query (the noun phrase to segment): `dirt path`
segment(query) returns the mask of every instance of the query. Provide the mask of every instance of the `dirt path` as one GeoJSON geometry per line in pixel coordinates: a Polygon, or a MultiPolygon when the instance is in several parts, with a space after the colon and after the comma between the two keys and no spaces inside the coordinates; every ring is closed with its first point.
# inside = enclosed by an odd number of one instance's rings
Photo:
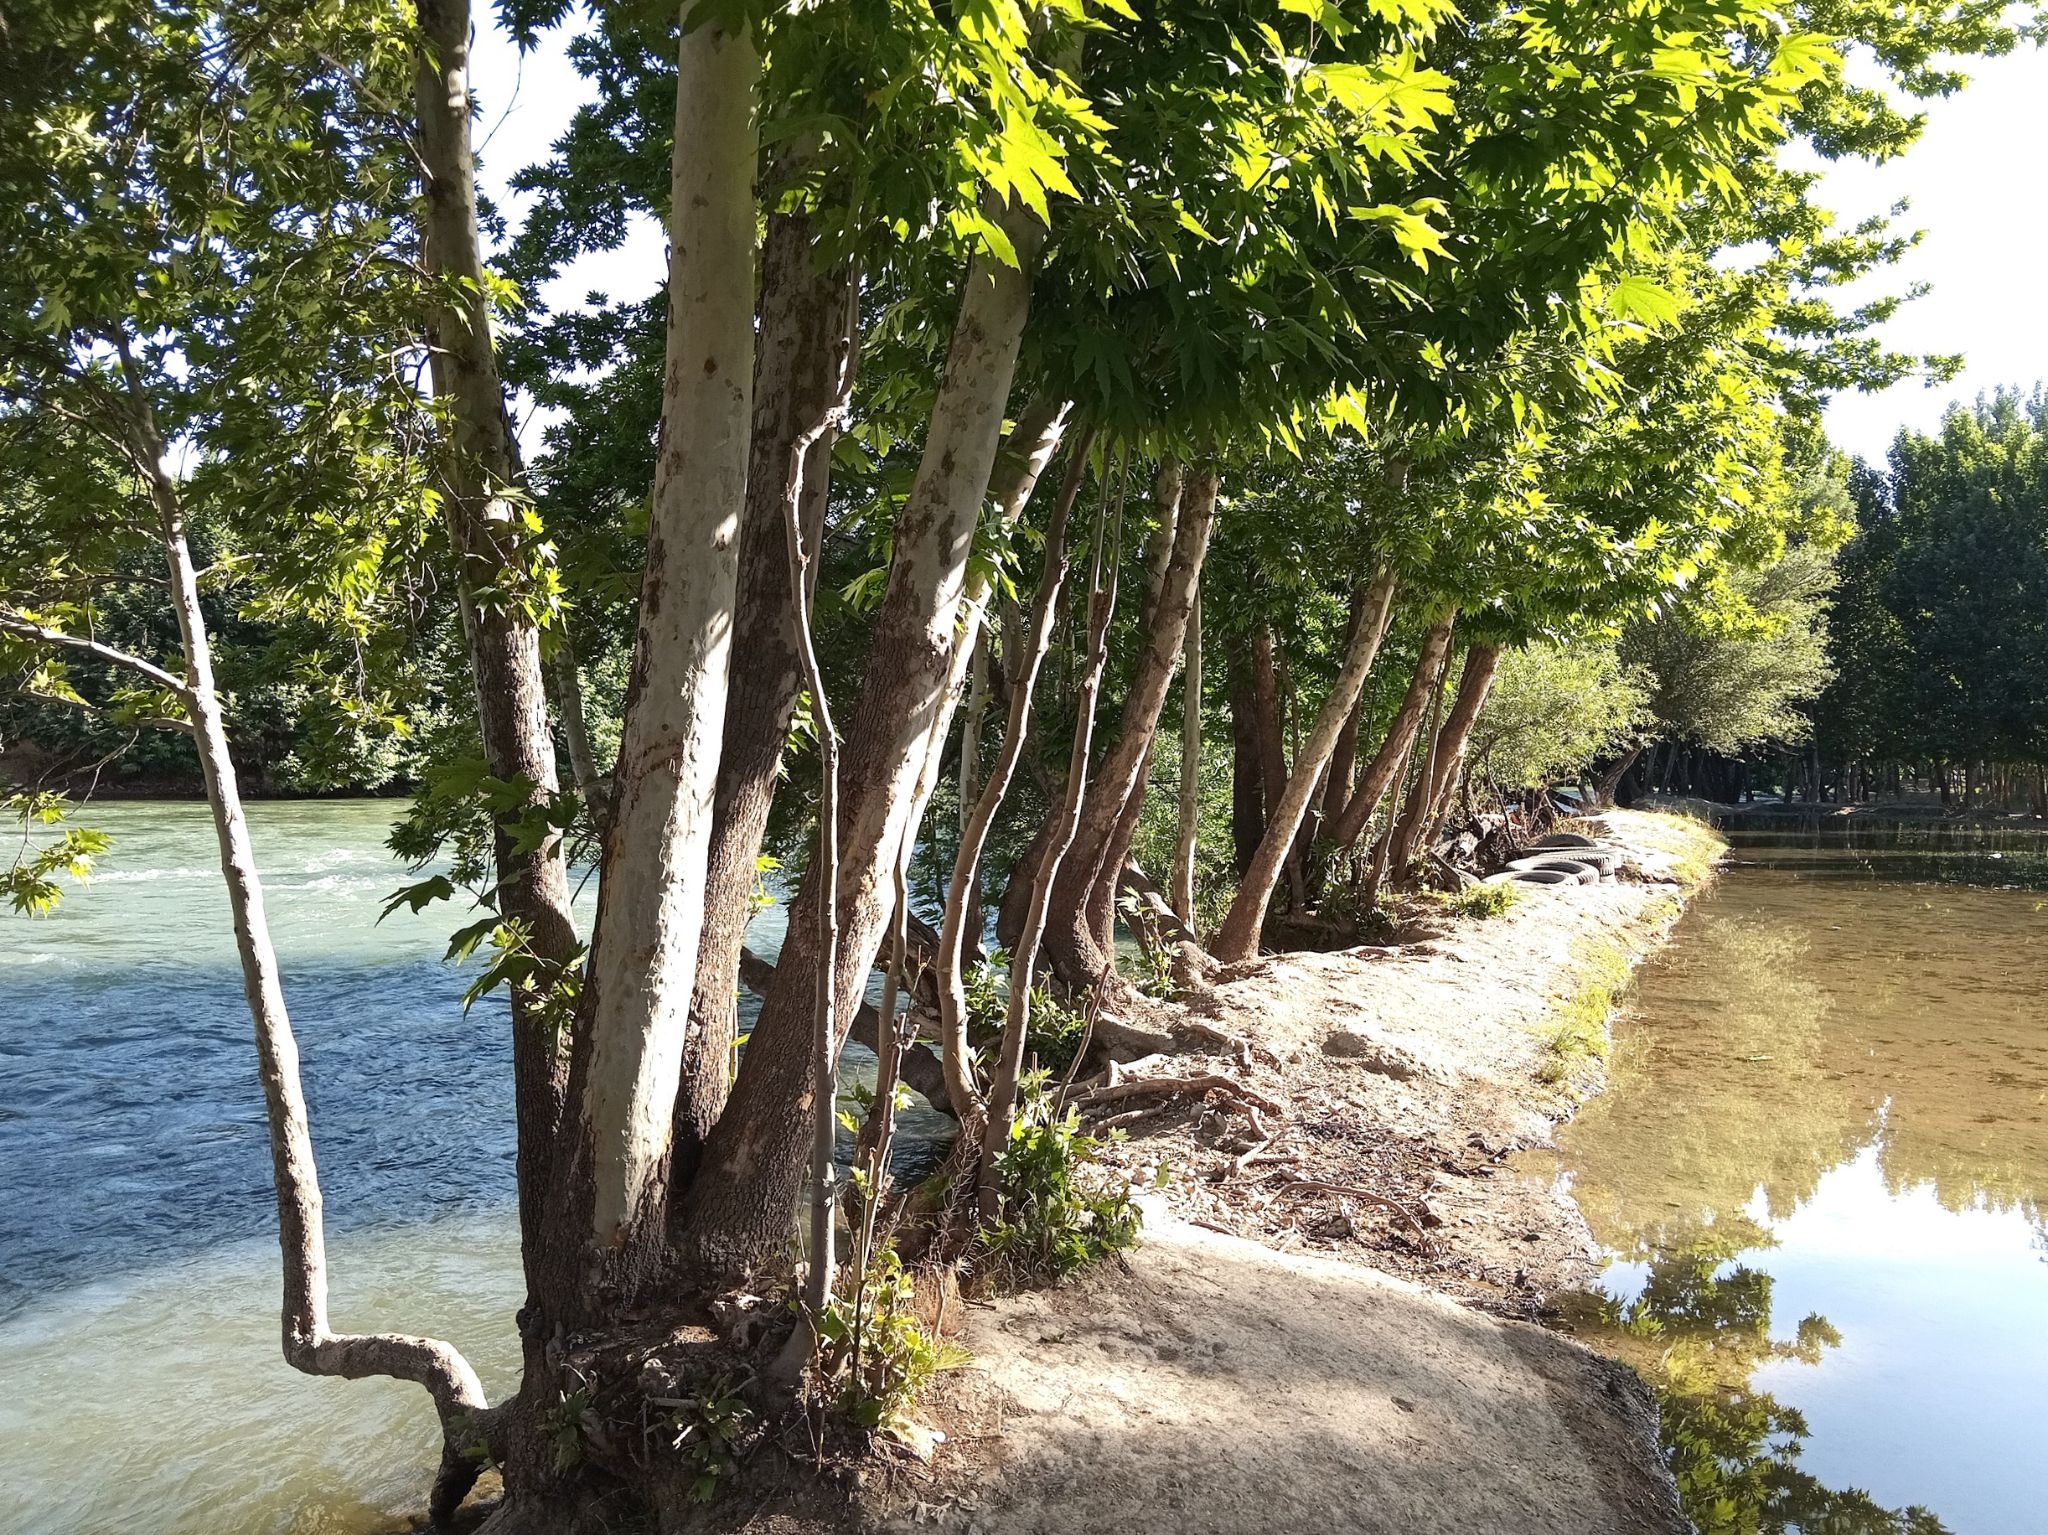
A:
{"type": "MultiPolygon", "coordinates": [[[[1399,947],[1271,957],[1229,970],[1188,1002],[1182,1023],[1249,1039],[1252,1052],[1163,1056],[1131,1065],[1131,1075],[1228,1075],[1244,1087],[1168,1099],[1107,1115],[1128,1136],[1111,1154],[1141,1184],[1168,1170],[1131,1261],[1066,1288],[971,1307],[963,1340],[976,1357],[944,1408],[952,1439],[925,1491],[894,1518],[1001,1535],[1167,1528],[1181,1535],[1333,1530],[1410,1535],[1655,1535],[1688,1529],[1656,1450],[1656,1410],[1635,1376],[1558,1336],[1492,1314],[1534,1315],[1543,1293],[1589,1260],[1590,1236],[1567,1196],[1509,1172],[1508,1154],[1540,1143],[1602,1074],[1598,1054],[1558,1044],[1559,1023],[1593,1010],[1592,1040],[1602,1044],[1609,993],[1662,938],[1711,854],[1710,838],[1667,818],[1616,813],[1600,829],[1634,856],[1622,883],[1530,888],[1507,914],[1449,923],[1431,939],[1399,947]]],[[[1154,1030],[1174,1024],[1165,1010],[1138,1021],[1154,1030]]]]}

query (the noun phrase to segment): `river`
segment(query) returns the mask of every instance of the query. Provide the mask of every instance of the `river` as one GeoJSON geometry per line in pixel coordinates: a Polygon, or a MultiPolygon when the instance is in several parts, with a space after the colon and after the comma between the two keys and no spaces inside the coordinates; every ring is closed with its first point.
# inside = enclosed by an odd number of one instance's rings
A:
{"type": "MultiPolygon", "coordinates": [[[[311,1380],[284,1365],[278,1347],[278,1257],[263,1110],[210,822],[199,804],[96,804],[85,819],[116,839],[100,873],[42,920],[0,915],[0,1451],[0,1535],[353,1535],[389,1528],[421,1498],[437,1458],[436,1426],[424,1392],[390,1381],[311,1380]]],[[[336,1326],[429,1332],[457,1342],[495,1396],[517,1380],[513,1314],[521,1300],[514,1219],[508,1023],[501,1002],[461,1005],[471,972],[441,962],[448,935],[475,915],[448,904],[378,920],[389,892],[411,878],[382,848],[396,806],[387,801],[258,803],[250,817],[296,1032],[326,1201],[336,1326]]],[[[952,1123],[921,1108],[906,1116],[906,1147],[927,1143],[952,1123]]],[[[783,914],[773,907],[756,917],[749,941],[771,956],[779,947],[783,914]]],[[[848,1076],[872,1078],[872,1056],[850,1046],[848,1076]]]]}
{"type": "Polygon", "coordinates": [[[1593,1294],[1568,1308],[1582,1336],[1631,1360],[1657,1388],[1687,1507],[1705,1535],[1796,1531],[1819,1535],[2023,1535],[2048,1524],[2048,876],[2048,836],[2026,832],[1733,833],[1734,861],[1640,976],[1617,1032],[1611,1085],[1566,1128],[1544,1170],[1566,1180],[1610,1258],[1593,1294]]]}
{"type": "MultiPolygon", "coordinates": [[[[2038,833],[1998,837],[1767,840],[1744,834],[1735,863],[1643,974],[1618,1033],[1612,1089],[1586,1106],[1541,1174],[1566,1179],[1613,1258],[1572,1314],[1588,1339],[1630,1358],[1659,1389],[1688,1502],[1707,1535],[2010,1535],[2047,1530],[2048,1276],[2041,1193],[2048,1182],[2048,845],[2038,833]]],[[[303,1378],[278,1357],[274,1221],[259,1093],[209,827],[199,806],[121,803],[91,813],[117,840],[100,876],[46,920],[0,920],[0,1533],[15,1535],[357,1535],[388,1528],[421,1496],[435,1459],[432,1414],[416,1387],[303,1378]]],[[[461,1008],[466,973],[440,962],[447,935],[469,915],[447,907],[376,920],[403,873],[382,851],[388,802],[260,804],[253,813],[325,1177],[337,1324],[430,1331],[456,1340],[497,1393],[513,1383],[516,1283],[506,1022],[498,1004],[461,1008]]],[[[769,910],[751,937],[772,952],[781,918],[769,910]]]]}

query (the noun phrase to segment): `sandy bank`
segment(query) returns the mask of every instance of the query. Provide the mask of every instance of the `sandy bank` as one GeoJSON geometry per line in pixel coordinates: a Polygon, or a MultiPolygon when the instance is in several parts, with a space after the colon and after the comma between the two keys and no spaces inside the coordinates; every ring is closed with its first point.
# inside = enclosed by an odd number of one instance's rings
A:
{"type": "MultiPolygon", "coordinates": [[[[1532,1314],[1542,1294],[1590,1256],[1590,1238],[1569,1200],[1504,1168],[1509,1154],[1540,1143],[1600,1076],[1597,1055],[1559,1045],[1560,1026],[1590,1007],[1601,1039],[1609,992],[1666,933],[1710,844],[1694,827],[1664,818],[1616,812],[1600,833],[1633,854],[1627,879],[1597,886],[1531,887],[1500,917],[1447,921],[1433,937],[1397,948],[1274,956],[1231,969],[1187,1001],[1180,1023],[1245,1038],[1253,1048],[1137,1061],[1128,1075],[1228,1076],[1243,1089],[1106,1103],[1097,1118],[1125,1132],[1114,1157],[1144,1183],[1165,1168],[1137,1254],[1070,1287],[972,1307],[963,1340],[977,1358],[942,1403],[953,1438],[921,1490],[900,1489],[887,1520],[1013,1534],[1152,1528],[1231,1535],[1300,1530],[1508,1535],[1686,1530],[1655,1445],[1655,1407],[1632,1374],[1557,1336],[1489,1313],[1532,1314]]],[[[1141,1024],[1172,1028],[1164,1008],[1141,1024]]]]}

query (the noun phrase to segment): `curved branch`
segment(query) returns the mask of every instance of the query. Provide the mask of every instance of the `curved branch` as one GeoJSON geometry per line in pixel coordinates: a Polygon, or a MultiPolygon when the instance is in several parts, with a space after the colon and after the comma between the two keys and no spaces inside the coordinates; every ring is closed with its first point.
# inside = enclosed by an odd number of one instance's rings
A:
{"type": "Polygon", "coordinates": [[[189,703],[193,695],[189,685],[169,671],[136,655],[87,637],[72,634],[37,623],[13,609],[0,608],[0,631],[21,638],[85,653],[105,662],[135,671],[175,693],[180,699],[189,703]]]}

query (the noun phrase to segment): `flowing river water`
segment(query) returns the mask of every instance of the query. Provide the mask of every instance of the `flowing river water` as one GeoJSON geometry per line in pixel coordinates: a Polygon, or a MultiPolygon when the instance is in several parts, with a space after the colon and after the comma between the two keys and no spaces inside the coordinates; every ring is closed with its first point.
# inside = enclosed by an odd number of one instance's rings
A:
{"type": "MultiPolygon", "coordinates": [[[[1618,1039],[1613,1089],[1587,1106],[1543,1174],[1567,1178],[1614,1258],[1577,1312],[1582,1333],[1632,1359],[1657,1386],[1691,1511],[1708,1533],[1799,1530],[1804,1535],[2001,1535],[2048,1530],[2048,1277],[2041,1197],[2048,1180],[2048,850],[2037,835],[1957,846],[1750,845],[1644,975],[1618,1039]]],[[[260,1101],[208,822],[198,805],[96,806],[91,819],[118,839],[100,877],[43,921],[0,917],[0,1532],[6,1535],[356,1535],[393,1527],[422,1494],[435,1459],[432,1414],[416,1387],[297,1376],[278,1357],[276,1249],[260,1101]]],[[[402,873],[381,850],[390,804],[323,802],[257,805],[253,814],[324,1173],[337,1324],[436,1332],[463,1346],[494,1394],[512,1383],[517,1296],[506,1025],[495,1003],[462,1010],[465,973],[440,963],[446,938],[469,914],[444,908],[376,920],[402,873]]],[[[769,911],[751,936],[772,952],[780,915],[769,911]]]]}
{"type": "MultiPolygon", "coordinates": [[[[278,1253],[263,1112],[211,825],[200,804],[97,804],[84,819],[116,839],[99,875],[44,919],[0,919],[0,1535],[351,1535],[403,1526],[395,1515],[418,1504],[439,1455],[433,1413],[419,1388],[387,1381],[314,1380],[292,1371],[280,1358],[278,1253]]],[[[250,817],[303,1067],[326,1204],[334,1324],[343,1329],[428,1332],[458,1343],[495,1397],[516,1382],[518,1282],[508,1028],[502,1002],[461,1003],[471,972],[441,963],[448,936],[475,914],[449,904],[378,920],[388,895],[411,877],[384,851],[391,801],[258,803],[250,817]]],[[[919,1107],[904,1116],[908,1148],[950,1131],[951,1121],[919,1107]]],[[[772,958],[783,916],[773,907],[756,918],[749,941],[772,958]]],[[[872,1056],[850,1046],[848,1075],[872,1079],[872,1056]]]]}

